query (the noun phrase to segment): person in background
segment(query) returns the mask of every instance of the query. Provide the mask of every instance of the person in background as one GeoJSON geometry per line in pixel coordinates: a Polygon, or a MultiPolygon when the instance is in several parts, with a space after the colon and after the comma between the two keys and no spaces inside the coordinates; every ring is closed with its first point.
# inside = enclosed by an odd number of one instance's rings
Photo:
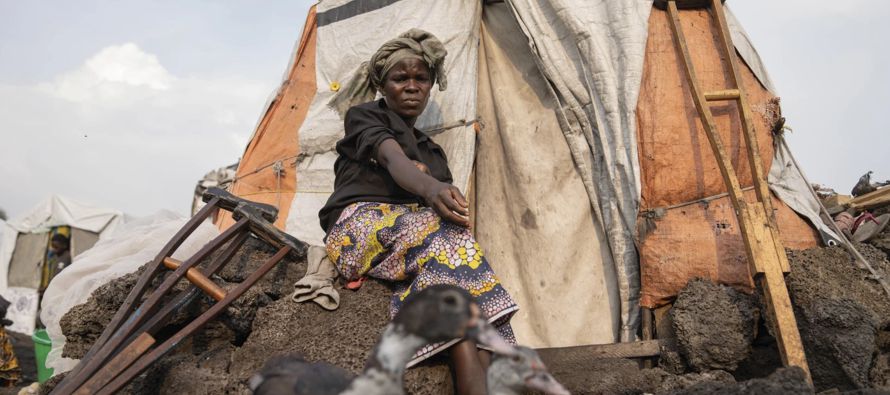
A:
{"type": "Polygon", "coordinates": [[[14,387],[21,378],[21,369],[10,339],[5,328],[13,323],[6,318],[7,311],[10,304],[11,303],[0,295],[0,387],[14,387]]]}
{"type": "Polygon", "coordinates": [[[60,233],[57,233],[52,236],[50,249],[47,255],[46,265],[43,268],[40,290],[45,290],[51,280],[61,271],[71,264],[72,260],[70,249],[70,242],[68,237],[60,233]]]}

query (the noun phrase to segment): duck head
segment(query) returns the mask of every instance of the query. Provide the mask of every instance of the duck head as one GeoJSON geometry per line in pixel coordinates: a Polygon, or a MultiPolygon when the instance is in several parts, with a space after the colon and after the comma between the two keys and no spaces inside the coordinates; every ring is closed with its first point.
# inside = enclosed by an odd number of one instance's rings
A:
{"type": "Polygon", "coordinates": [[[402,326],[405,331],[422,337],[431,343],[447,341],[457,338],[467,338],[491,349],[496,353],[511,355],[515,353],[514,347],[505,341],[488,321],[477,304],[473,300],[472,296],[464,289],[450,285],[433,285],[413,295],[409,296],[402,308],[393,320],[393,323],[402,326]]]}
{"type": "Polygon", "coordinates": [[[522,393],[527,389],[540,391],[548,395],[569,395],[568,391],[550,374],[537,352],[530,348],[522,346],[516,346],[514,355],[496,355],[493,360],[488,373],[489,392],[493,395],[503,394],[522,393]]]}

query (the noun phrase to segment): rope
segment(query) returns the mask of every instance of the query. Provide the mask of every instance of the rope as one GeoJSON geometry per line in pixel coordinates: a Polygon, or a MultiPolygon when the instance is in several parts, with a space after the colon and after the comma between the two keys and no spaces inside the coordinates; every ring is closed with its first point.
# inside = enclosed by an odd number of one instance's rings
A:
{"type": "Polygon", "coordinates": [[[294,155],[280,159],[275,160],[275,161],[262,166],[256,168],[250,172],[244,174],[240,176],[235,177],[232,182],[238,181],[249,176],[256,174],[265,169],[271,167],[278,165],[283,167],[283,162],[292,159],[296,159],[300,154],[294,155]]]}
{"type": "MultiPolygon", "coordinates": [[[[641,213],[646,213],[655,212],[661,210],[668,210],[700,203],[708,203],[714,200],[728,196],[729,196],[728,192],[710,196],[687,202],[680,203],[673,205],[664,207],[648,208],[650,209],[641,210],[641,213]]],[[[741,189],[743,192],[753,190],[754,188],[753,186],[749,186],[741,189]]]]}

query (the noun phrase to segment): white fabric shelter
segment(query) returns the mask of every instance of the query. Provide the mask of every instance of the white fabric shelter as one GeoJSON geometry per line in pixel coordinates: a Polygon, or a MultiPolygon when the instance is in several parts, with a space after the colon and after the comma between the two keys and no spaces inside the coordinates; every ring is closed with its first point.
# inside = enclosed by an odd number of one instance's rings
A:
{"type": "Polygon", "coordinates": [[[68,226],[72,228],[71,247],[72,257],[89,248],[100,235],[113,231],[123,220],[123,214],[117,210],[88,206],[61,196],[54,195],[48,198],[23,215],[0,224],[0,289],[0,293],[12,303],[7,314],[13,323],[9,330],[24,333],[33,333],[38,306],[37,286],[39,283],[39,265],[45,253],[48,240],[48,233],[53,227],[68,226]],[[34,277],[38,283],[30,282],[19,284],[9,284],[10,265],[17,249],[33,258],[26,262],[34,261],[34,277]],[[77,244],[79,240],[83,240],[83,248],[79,248],[77,244]]]}

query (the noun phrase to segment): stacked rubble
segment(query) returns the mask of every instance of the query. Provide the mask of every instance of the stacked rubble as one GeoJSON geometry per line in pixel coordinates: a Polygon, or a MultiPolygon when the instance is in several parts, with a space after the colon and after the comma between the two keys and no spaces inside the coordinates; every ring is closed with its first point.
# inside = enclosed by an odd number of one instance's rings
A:
{"type": "MultiPolygon", "coordinates": [[[[359,373],[381,331],[389,319],[388,313],[390,290],[384,283],[369,281],[358,291],[340,290],[340,307],[334,312],[329,312],[312,303],[299,304],[290,300],[293,284],[306,272],[306,264],[286,257],[281,263],[231,306],[216,320],[211,321],[205,328],[184,341],[170,354],[158,361],[121,393],[130,394],[187,393],[222,394],[250,394],[247,383],[251,375],[262,367],[267,359],[277,355],[296,353],[311,361],[323,360],[359,373]]],[[[140,270],[101,287],[95,291],[87,303],[77,306],[63,317],[62,326],[67,339],[63,356],[75,358],[83,356],[110,320],[140,274],[140,270]]],[[[227,266],[214,280],[224,288],[234,287],[275,252],[260,241],[249,239],[227,266]]],[[[452,385],[449,368],[440,360],[435,360],[407,372],[406,381],[409,391],[418,394],[449,393],[452,385]]],[[[205,309],[213,301],[205,297],[189,311],[176,316],[163,331],[173,331],[205,309]]],[[[46,394],[62,377],[57,375],[41,389],[46,394]]],[[[181,289],[189,284],[182,281],[176,287],[181,289]]]]}
{"type": "MultiPolygon", "coordinates": [[[[812,393],[821,391],[890,390],[890,299],[864,269],[859,269],[847,252],[838,246],[789,253],[792,270],[787,282],[816,388],[808,386],[800,369],[782,369],[774,338],[770,335],[759,297],[701,280],[692,280],[677,298],[671,312],[672,328],[677,341],[677,352],[663,354],[658,368],[640,369],[637,360],[594,360],[569,363],[547,361],[552,372],[573,394],[635,393],[697,394],[712,393],[812,393]]],[[[271,356],[296,352],[311,361],[324,360],[358,373],[388,318],[387,308],[391,291],[385,283],[370,280],[358,291],[341,290],[340,309],[330,313],[311,303],[297,304],[290,300],[291,285],[305,273],[305,263],[286,259],[222,316],[149,369],[125,390],[132,394],[177,393],[237,394],[248,393],[247,380],[271,356]]],[[[88,303],[73,308],[62,320],[67,339],[65,356],[82,357],[128,292],[139,273],[133,273],[96,290],[88,303]]],[[[410,394],[449,394],[453,390],[450,372],[442,357],[408,371],[406,380],[410,394]]],[[[216,280],[229,288],[273,253],[259,241],[249,241],[216,280]]],[[[878,237],[857,246],[880,274],[890,276],[886,244],[890,234],[890,226],[878,237]]],[[[198,306],[174,319],[168,329],[173,330],[211,301],[205,300],[198,306]]],[[[50,389],[56,377],[43,390],[50,389]]]]}

